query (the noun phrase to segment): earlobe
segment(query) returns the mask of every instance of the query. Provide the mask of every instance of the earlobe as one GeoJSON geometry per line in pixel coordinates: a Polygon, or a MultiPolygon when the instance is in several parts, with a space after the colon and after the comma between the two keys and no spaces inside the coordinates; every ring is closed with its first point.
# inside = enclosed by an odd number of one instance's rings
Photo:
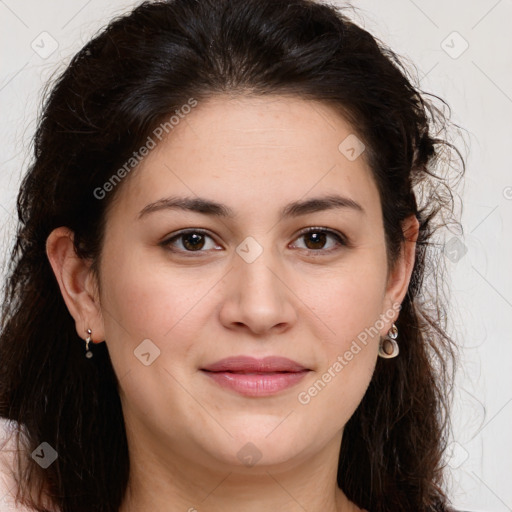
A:
{"type": "Polygon", "coordinates": [[[87,330],[91,329],[94,343],[105,340],[103,321],[99,301],[99,297],[94,286],[94,280],[90,268],[90,261],[80,258],[75,251],[73,241],[73,232],[68,228],[63,226],[53,230],[48,237],[46,243],[46,253],[58,283],[63,298],[70,313],[74,319],[78,336],[84,339],[87,337],[87,330]]]}

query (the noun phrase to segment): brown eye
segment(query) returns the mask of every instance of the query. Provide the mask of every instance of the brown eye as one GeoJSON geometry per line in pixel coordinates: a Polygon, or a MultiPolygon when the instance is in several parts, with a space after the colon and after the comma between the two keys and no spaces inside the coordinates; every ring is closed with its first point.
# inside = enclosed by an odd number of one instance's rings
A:
{"type": "Polygon", "coordinates": [[[327,238],[325,232],[311,232],[304,235],[305,244],[308,249],[322,249],[326,242],[327,238]]]}
{"type": "Polygon", "coordinates": [[[201,249],[204,245],[205,241],[204,239],[204,235],[196,233],[191,233],[189,234],[181,235],[183,242],[183,246],[188,250],[196,250],[201,249]]]}
{"type": "Polygon", "coordinates": [[[217,247],[211,236],[199,230],[190,230],[188,231],[184,231],[173,236],[162,242],[161,245],[168,248],[173,252],[189,253],[192,252],[206,252],[210,249],[214,249],[217,247]]]}
{"type": "Polygon", "coordinates": [[[324,228],[315,228],[313,227],[303,231],[297,240],[304,239],[304,247],[298,247],[314,252],[322,252],[320,251],[328,252],[336,249],[336,247],[347,245],[346,241],[342,236],[335,232],[324,228]]]}

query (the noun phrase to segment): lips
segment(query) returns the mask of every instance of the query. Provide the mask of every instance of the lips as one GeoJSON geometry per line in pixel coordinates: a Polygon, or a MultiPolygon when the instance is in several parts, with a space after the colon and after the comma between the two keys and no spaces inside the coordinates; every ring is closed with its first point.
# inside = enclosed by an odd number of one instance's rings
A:
{"type": "Polygon", "coordinates": [[[251,373],[271,373],[282,372],[295,373],[309,370],[295,361],[284,357],[270,356],[260,359],[247,356],[237,356],[223,359],[205,367],[203,370],[211,372],[251,373]]]}
{"type": "Polygon", "coordinates": [[[223,359],[201,369],[205,375],[218,385],[235,393],[249,397],[266,397],[277,394],[298,384],[310,370],[295,361],[283,357],[271,356],[261,359],[245,356],[238,356],[223,359]]]}

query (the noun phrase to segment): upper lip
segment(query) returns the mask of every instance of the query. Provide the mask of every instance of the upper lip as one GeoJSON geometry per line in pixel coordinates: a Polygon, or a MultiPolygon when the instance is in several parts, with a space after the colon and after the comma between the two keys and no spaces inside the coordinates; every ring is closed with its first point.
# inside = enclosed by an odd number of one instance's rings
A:
{"type": "Polygon", "coordinates": [[[260,359],[248,356],[235,356],[222,359],[201,369],[213,372],[220,372],[224,371],[231,372],[256,372],[260,373],[273,372],[298,372],[308,370],[304,366],[286,357],[270,356],[260,359]]]}

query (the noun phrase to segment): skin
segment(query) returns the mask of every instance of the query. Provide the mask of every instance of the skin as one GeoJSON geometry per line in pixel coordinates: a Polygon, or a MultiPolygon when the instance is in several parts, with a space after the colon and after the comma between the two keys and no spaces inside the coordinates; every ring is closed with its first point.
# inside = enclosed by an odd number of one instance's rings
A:
{"type": "Polygon", "coordinates": [[[337,146],[353,131],[350,125],[327,105],[292,97],[217,97],[197,105],[124,181],[107,216],[106,236],[100,263],[101,295],[87,261],[77,258],[72,247],[72,233],[64,226],[53,231],[47,240],[47,253],[80,338],[91,328],[94,342],[106,342],[119,380],[131,462],[129,487],[121,511],[207,510],[213,512],[264,510],[342,512],[361,511],[337,486],[336,475],[343,428],[362,399],[376,366],[380,336],[385,336],[400,312],[392,308],[403,301],[411,276],[419,222],[412,216],[402,224],[408,239],[395,266],[388,275],[381,206],[378,191],[363,154],[351,162],[337,146]],[[231,355],[288,356],[311,370],[299,384],[270,397],[246,397],[220,387],[199,369],[231,355]],[[170,195],[207,198],[225,204],[235,212],[234,218],[222,218],[196,212],[162,209],[138,218],[139,212],[149,204],[170,195]],[[378,331],[307,405],[299,402],[298,393],[306,391],[343,355],[364,329],[375,325],[378,318],[385,318],[378,331]],[[362,205],[363,213],[351,208],[328,209],[279,220],[279,212],[287,203],[338,193],[362,205]],[[158,244],[184,228],[199,228],[209,232],[199,253],[191,250],[190,238],[177,238],[166,247],[158,244]],[[299,233],[311,225],[346,235],[351,245],[341,245],[331,234],[321,243],[299,233]],[[147,338],[159,348],[161,354],[147,367],[134,356],[134,350],[147,338]],[[247,236],[253,237],[264,251],[249,264],[235,250],[247,236]],[[249,468],[237,454],[248,442],[253,444],[261,458],[249,468]]]}

